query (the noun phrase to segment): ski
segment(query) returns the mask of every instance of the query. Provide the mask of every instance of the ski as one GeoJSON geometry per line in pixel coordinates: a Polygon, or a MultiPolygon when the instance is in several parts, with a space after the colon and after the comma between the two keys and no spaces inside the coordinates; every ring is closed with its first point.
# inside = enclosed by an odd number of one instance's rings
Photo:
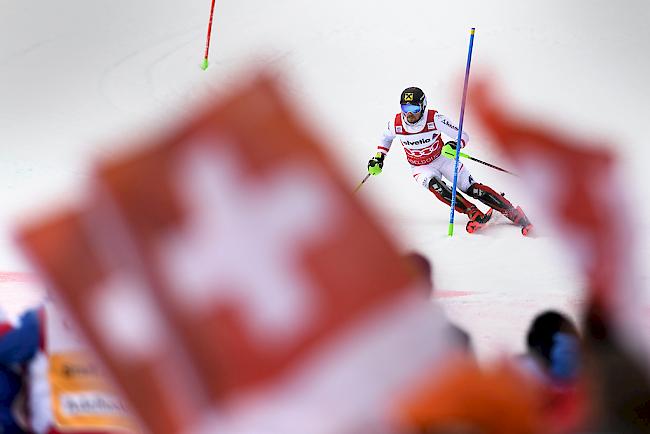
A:
{"type": "MultiPolygon", "coordinates": [[[[466,231],[469,233],[474,233],[484,228],[491,219],[494,211],[491,207],[484,215],[483,217],[475,220],[469,220],[466,226],[466,231]]],[[[515,225],[520,227],[521,234],[524,236],[529,236],[533,230],[534,226],[528,219],[523,212],[520,207],[516,207],[523,217],[523,221],[521,223],[517,222],[511,222],[512,225],[515,225]]]]}

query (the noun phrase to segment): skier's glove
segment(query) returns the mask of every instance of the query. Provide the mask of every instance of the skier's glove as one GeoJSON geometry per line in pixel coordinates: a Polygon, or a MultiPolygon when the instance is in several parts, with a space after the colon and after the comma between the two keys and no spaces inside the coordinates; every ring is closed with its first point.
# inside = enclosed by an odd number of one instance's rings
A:
{"type": "Polygon", "coordinates": [[[378,152],[373,158],[369,160],[368,165],[368,172],[372,175],[377,175],[382,172],[384,157],[385,159],[385,154],[381,153],[382,152],[378,152]]]}
{"type": "Polygon", "coordinates": [[[442,154],[446,157],[450,159],[455,159],[456,155],[457,143],[454,141],[450,141],[446,143],[445,144],[442,149],[442,154]]]}

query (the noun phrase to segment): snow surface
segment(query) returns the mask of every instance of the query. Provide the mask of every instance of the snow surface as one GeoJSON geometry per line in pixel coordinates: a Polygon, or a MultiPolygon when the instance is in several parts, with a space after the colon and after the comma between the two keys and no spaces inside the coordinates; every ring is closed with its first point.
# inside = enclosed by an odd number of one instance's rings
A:
{"type": "MultiPolygon", "coordinates": [[[[195,100],[224,93],[251,67],[268,66],[280,71],[298,116],[308,116],[352,187],[364,176],[367,159],[373,154],[383,128],[398,109],[398,95],[405,86],[418,85],[428,94],[429,106],[457,119],[470,27],[477,27],[471,76],[486,75],[498,82],[505,98],[521,111],[559,128],[616,148],[627,174],[637,220],[639,263],[648,266],[649,185],[644,174],[648,150],[650,47],[650,4],[645,0],[614,2],[602,0],[536,1],[332,0],[325,2],[286,0],[217,1],[209,70],[200,70],[210,1],[184,0],[59,0],[52,2],[0,0],[0,303],[12,316],[37,301],[42,287],[21,273],[31,271],[11,240],[17,222],[77,198],[95,159],[110,157],[166,120],[191,115],[195,100]]],[[[399,145],[395,144],[381,176],[370,179],[358,193],[404,250],[422,251],[434,261],[436,287],[450,317],[469,330],[481,357],[522,350],[525,330],[532,317],[543,309],[557,308],[576,316],[583,301],[580,278],[556,239],[540,218],[540,206],[530,202],[519,179],[467,161],[473,176],[501,191],[526,209],[539,228],[536,238],[524,238],[500,216],[483,234],[469,235],[463,231],[465,216],[459,216],[454,238],[446,237],[448,210],[413,181],[399,145]]],[[[467,153],[513,170],[505,157],[494,152],[472,118],[472,105],[467,106],[465,128],[472,137],[467,153]]],[[[638,277],[648,286],[648,271],[638,277]]]]}

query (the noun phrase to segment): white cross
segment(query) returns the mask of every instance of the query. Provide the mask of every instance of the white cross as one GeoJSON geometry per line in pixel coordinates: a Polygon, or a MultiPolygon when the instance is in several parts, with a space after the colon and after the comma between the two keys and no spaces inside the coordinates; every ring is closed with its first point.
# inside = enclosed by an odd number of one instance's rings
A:
{"type": "Polygon", "coordinates": [[[328,237],[337,225],[338,201],[332,189],[318,172],[298,165],[283,163],[273,168],[271,176],[259,177],[256,173],[247,174],[233,151],[227,146],[218,152],[198,142],[179,163],[174,182],[184,202],[189,219],[175,236],[165,239],[161,247],[161,264],[178,303],[196,314],[219,303],[236,303],[245,316],[250,331],[259,344],[275,345],[302,332],[316,310],[315,288],[299,262],[300,248],[328,237]]]}
{"type": "Polygon", "coordinates": [[[152,357],[164,347],[165,339],[168,339],[165,321],[158,310],[155,302],[141,276],[127,270],[120,270],[112,272],[90,300],[91,318],[103,341],[117,357],[130,359],[130,364],[135,359],[146,360],[152,357]]]}

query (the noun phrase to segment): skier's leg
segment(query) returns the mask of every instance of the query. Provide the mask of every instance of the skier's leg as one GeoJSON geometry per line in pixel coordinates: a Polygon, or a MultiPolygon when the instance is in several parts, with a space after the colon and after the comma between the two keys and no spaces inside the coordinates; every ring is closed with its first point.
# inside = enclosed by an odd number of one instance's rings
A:
{"type": "MultiPolygon", "coordinates": [[[[472,176],[462,163],[460,163],[457,177],[457,203],[459,202],[458,197],[462,197],[465,203],[469,204],[474,212],[475,209],[480,214],[476,217],[482,217],[483,213],[473,204],[468,200],[463,197],[460,193],[461,191],[465,192],[472,183],[474,182],[472,176]]],[[[455,161],[445,158],[438,158],[433,162],[437,164],[439,171],[439,173],[449,180],[453,180],[454,176],[454,169],[455,161]]],[[[469,215],[471,220],[476,220],[470,214],[469,215]]],[[[449,197],[451,197],[451,189],[449,189],[449,197]]],[[[464,212],[460,210],[456,206],[457,211],[464,212]]],[[[440,181],[444,186],[444,183],[441,179],[440,181]]]]}
{"type": "MultiPolygon", "coordinates": [[[[471,197],[477,199],[484,204],[500,212],[510,220],[522,227],[522,233],[526,236],[532,226],[521,207],[514,207],[503,195],[498,193],[488,186],[476,182],[461,162],[458,173],[457,184],[458,189],[466,193],[471,197]]],[[[444,162],[440,162],[440,171],[448,179],[453,179],[454,169],[454,161],[443,157],[444,162]]]]}
{"type": "Polygon", "coordinates": [[[480,183],[474,182],[465,190],[467,194],[488,206],[500,212],[505,215],[512,209],[515,207],[502,195],[498,193],[490,187],[480,183]]]}
{"type": "MultiPolygon", "coordinates": [[[[445,158],[438,158],[428,165],[422,166],[412,166],[413,176],[417,182],[430,191],[441,201],[451,207],[451,202],[452,192],[449,186],[443,181],[439,167],[445,158]]],[[[455,206],[455,210],[461,213],[466,214],[472,219],[483,217],[483,213],[457,190],[455,206]]]]}
{"type": "Polygon", "coordinates": [[[530,225],[530,221],[520,207],[514,207],[510,201],[506,199],[503,195],[498,193],[488,186],[475,182],[469,186],[466,193],[490,207],[500,212],[514,223],[523,227],[530,225]]]}
{"type": "MultiPolygon", "coordinates": [[[[448,206],[451,206],[452,190],[444,181],[436,177],[432,177],[429,181],[428,188],[437,198],[448,206]]],[[[458,191],[456,193],[455,210],[460,213],[467,214],[470,220],[475,220],[484,216],[484,214],[458,191]]]]}

